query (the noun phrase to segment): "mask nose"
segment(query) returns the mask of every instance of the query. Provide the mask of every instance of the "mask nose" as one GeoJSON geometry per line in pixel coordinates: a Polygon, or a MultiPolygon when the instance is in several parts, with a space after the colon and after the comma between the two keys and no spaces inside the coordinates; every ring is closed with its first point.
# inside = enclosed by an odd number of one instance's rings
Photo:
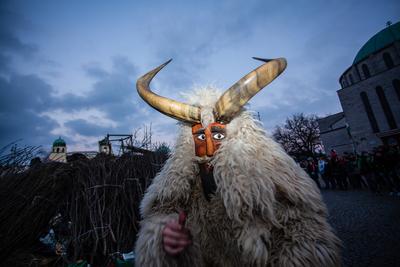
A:
{"type": "Polygon", "coordinates": [[[213,156],[214,152],[214,145],[212,139],[212,138],[207,136],[206,141],[206,153],[208,157],[209,155],[209,157],[213,156]]]}

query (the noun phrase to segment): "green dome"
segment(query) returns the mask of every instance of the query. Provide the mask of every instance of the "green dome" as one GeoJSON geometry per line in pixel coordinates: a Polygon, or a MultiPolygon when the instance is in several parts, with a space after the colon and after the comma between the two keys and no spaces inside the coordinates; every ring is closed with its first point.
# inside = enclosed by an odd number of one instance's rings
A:
{"type": "Polygon", "coordinates": [[[387,27],[376,34],[367,41],[362,47],[357,54],[352,64],[356,64],[370,55],[375,53],[387,46],[395,42],[400,40],[400,21],[394,24],[387,27]]]}
{"type": "Polygon", "coordinates": [[[66,145],[65,141],[60,137],[53,142],[53,147],[58,146],[60,146],[65,147],[66,145]]]}
{"type": "Polygon", "coordinates": [[[105,138],[103,139],[98,142],[100,146],[101,145],[109,145],[109,142],[107,138],[105,138]]]}

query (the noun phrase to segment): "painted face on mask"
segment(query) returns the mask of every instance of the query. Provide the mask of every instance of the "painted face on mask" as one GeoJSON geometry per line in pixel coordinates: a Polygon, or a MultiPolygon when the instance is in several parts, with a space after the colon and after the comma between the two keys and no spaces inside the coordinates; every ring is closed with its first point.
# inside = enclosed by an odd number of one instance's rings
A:
{"type": "Polygon", "coordinates": [[[212,157],[221,145],[221,141],[225,138],[226,134],[226,130],[225,129],[226,125],[218,123],[211,123],[205,129],[201,124],[197,124],[192,127],[192,132],[195,144],[195,152],[196,156],[201,157],[212,157]]]}

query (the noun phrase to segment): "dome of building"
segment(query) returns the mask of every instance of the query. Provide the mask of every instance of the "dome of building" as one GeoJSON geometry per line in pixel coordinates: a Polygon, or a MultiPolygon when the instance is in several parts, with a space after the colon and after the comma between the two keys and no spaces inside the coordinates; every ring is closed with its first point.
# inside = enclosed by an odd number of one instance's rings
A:
{"type": "Polygon", "coordinates": [[[391,25],[382,30],[369,39],[362,47],[358,52],[353,62],[353,65],[358,63],[372,54],[373,54],[393,43],[400,40],[400,22],[391,25]]]}
{"type": "Polygon", "coordinates": [[[107,138],[105,138],[103,139],[98,142],[100,146],[101,145],[109,145],[110,143],[107,138]]]}
{"type": "Polygon", "coordinates": [[[66,142],[60,137],[53,142],[53,147],[59,146],[60,147],[64,147],[66,146],[66,142]]]}

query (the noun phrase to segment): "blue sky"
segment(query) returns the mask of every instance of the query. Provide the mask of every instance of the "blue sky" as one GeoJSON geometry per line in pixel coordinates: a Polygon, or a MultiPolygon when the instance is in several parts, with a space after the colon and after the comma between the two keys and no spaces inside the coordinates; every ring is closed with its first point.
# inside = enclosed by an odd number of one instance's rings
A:
{"type": "Polygon", "coordinates": [[[70,150],[97,150],[97,141],[109,133],[130,133],[151,123],[154,141],[173,143],[177,132],[176,122],[153,110],[138,97],[135,86],[136,78],[169,59],[174,59],[152,82],[153,91],[177,100],[183,100],[180,93],[190,91],[199,86],[214,85],[224,90],[260,64],[250,57],[285,57],[288,61],[288,68],[281,76],[251,100],[249,108],[259,112],[266,129],[271,130],[293,113],[301,112],[323,116],[341,111],[336,92],[339,88],[338,78],[351,64],[358,50],[374,34],[384,28],[387,21],[396,22],[400,20],[400,1],[315,1],[311,0],[285,1],[73,1],[2,1],[0,7],[0,147],[18,139],[25,145],[42,145],[47,150],[58,136],[63,136],[70,150]]]}

